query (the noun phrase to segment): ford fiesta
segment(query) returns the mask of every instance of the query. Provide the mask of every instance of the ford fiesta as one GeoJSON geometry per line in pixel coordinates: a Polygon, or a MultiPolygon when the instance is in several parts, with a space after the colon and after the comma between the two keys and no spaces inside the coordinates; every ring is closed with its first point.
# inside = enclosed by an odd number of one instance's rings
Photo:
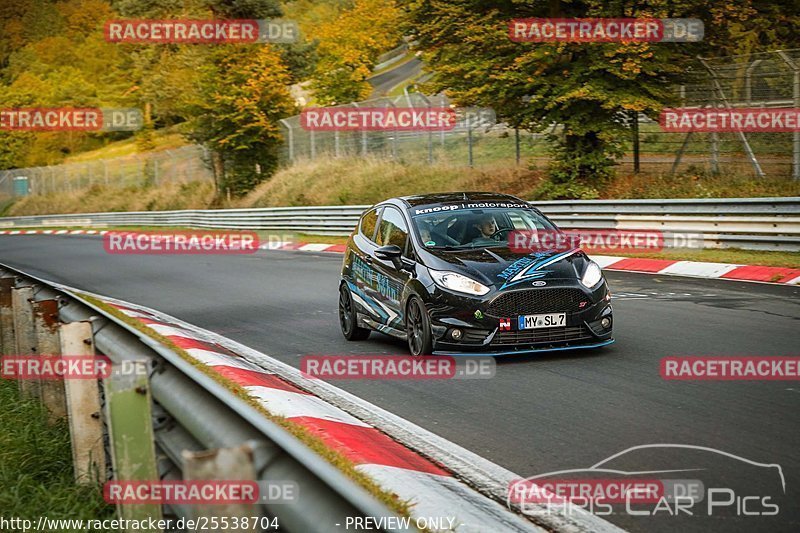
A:
{"type": "Polygon", "coordinates": [[[347,242],[339,291],[339,316],[342,333],[349,340],[364,340],[373,330],[407,340],[412,355],[481,353],[497,355],[605,346],[613,342],[611,296],[600,267],[579,249],[521,252],[509,246],[509,235],[516,230],[558,232],[556,226],[537,209],[517,197],[487,193],[450,193],[393,198],[367,209],[347,242]]]}

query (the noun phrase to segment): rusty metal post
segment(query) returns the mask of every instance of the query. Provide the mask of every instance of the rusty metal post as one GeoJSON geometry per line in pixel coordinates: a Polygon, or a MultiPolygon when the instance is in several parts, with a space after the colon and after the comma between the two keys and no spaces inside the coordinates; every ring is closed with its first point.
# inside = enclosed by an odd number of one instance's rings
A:
{"type": "MultiPolygon", "coordinates": [[[[250,445],[245,444],[237,447],[195,452],[184,450],[181,455],[184,461],[183,470],[183,476],[185,480],[201,480],[220,481],[224,480],[245,481],[255,481],[257,477],[253,461],[253,450],[250,445]]],[[[260,514],[254,504],[237,503],[233,504],[198,505],[193,507],[194,514],[193,518],[200,518],[225,517],[233,522],[242,523],[240,519],[260,514]]],[[[247,528],[242,527],[237,529],[225,529],[229,531],[247,531],[247,528]]]]}
{"type": "MultiPolygon", "coordinates": [[[[59,356],[61,352],[59,337],[58,301],[54,299],[49,299],[32,302],[34,321],[34,326],[37,342],[37,348],[40,355],[49,356],[59,356]]],[[[50,379],[43,379],[40,383],[42,401],[48,413],[48,422],[53,423],[60,419],[66,418],[66,401],[64,389],[64,382],[70,380],[50,379]]]]}
{"type": "Polygon", "coordinates": [[[13,313],[11,292],[14,285],[14,277],[2,277],[0,280],[0,354],[7,355],[13,355],[16,351],[16,346],[13,321],[13,313]]]}
{"type": "MultiPolygon", "coordinates": [[[[103,439],[103,429],[98,381],[89,379],[65,380],[64,389],[66,398],[67,416],[70,432],[74,473],[77,484],[93,485],[105,480],[106,466],[103,439]]],[[[60,344],[61,352],[65,358],[80,356],[95,356],[95,351],[92,334],[91,322],[74,322],[60,326],[60,344]]]]}
{"type": "MultiPolygon", "coordinates": [[[[15,355],[25,355],[32,356],[37,354],[37,347],[32,306],[33,292],[33,287],[22,287],[18,288],[12,288],[11,293],[15,339],[15,355]]],[[[32,379],[22,379],[19,383],[21,396],[26,398],[35,397],[41,397],[40,381],[32,379]]]]}

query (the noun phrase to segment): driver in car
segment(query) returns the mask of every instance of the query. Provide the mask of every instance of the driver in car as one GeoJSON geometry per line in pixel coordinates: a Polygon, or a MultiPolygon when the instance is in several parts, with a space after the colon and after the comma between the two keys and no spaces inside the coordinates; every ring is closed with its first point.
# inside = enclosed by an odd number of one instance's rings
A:
{"type": "Polygon", "coordinates": [[[493,236],[498,230],[498,225],[494,217],[488,214],[484,214],[474,223],[473,227],[478,230],[478,235],[472,239],[471,244],[493,243],[496,242],[493,236]]]}

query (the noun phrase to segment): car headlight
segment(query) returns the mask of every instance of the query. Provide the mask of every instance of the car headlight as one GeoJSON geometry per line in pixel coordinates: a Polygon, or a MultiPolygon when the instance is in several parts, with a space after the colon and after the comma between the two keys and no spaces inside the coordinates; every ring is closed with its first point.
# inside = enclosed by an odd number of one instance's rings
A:
{"type": "Polygon", "coordinates": [[[480,296],[488,293],[490,289],[481,283],[463,275],[454,272],[444,271],[429,270],[432,278],[437,285],[455,291],[480,296]]]}
{"type": "Polygon", "coordinates": [[[587,267],[581,279],[581,283],[588,288],[593,288],[602,281],[602,272],[600,267],[594,262],[590,262],[587,267]]]}

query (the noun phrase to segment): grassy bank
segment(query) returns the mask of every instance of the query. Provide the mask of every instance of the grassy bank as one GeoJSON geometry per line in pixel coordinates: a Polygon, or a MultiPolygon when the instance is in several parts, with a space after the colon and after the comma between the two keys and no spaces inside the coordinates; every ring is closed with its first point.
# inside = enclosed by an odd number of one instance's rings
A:
{"type": "Polygon", "coordinates": [[[78,487],[74,486],[69,433],[66,421],[49,427],[46,423],[44,410],[37,401],[24,400],[19,397],[17,382],[0,379],[0,404],[3,408],[0,412],[0,509],[6,518],[17,517],[35,521],[40,516],[56,519],[101,519],[114,517],[114,507],[104,503],[100,487],[78,487]]]}
{"type": "Polygon", "coordinates": [[[41,215],[50,214],[104,212],[167,210],[206,208],[214,204],[213,183],[200,181],[181,184],[165,184],[160,186],[119,188],[96,185],[84,191],[77,192],[27,196],[11,204],[2,215],[8,216],[41,215]]]}
{"type": "MultiPolygon", "coordinates": [[[[540,193],[542,185],[547,183],[544,172],[502,163],[494,167],[469,168],[426,164],[402,164],[375,158],[340,158],[301,163],[282,169],[246,196],[231,202],[215,200],[212,183],[208,182],[141,187],[117,188],[98,185],[81,192],[27,197],[14,202],[2,214],[10,216],[111,211],[194,209],[217,207],[262,207],[320,205],[371,204],[393,196],[450,191],[492,191],[512,194],[527,199],[548,199],[540,193]]],[[[702,198],[800,196],[800,181],[787,178],[756,178],[745,175],[728,175],[710,176],[695,171],[676,176],[621,173],[614,179],[596,185],[597,197],[605,199],[638,198],[702,198]]]]}
{"type": "MultiPolygon", "coordinates": [[[[341,158],[337,159],[303,163],[280,171],[270,180],[263,183],[237,204],[242,207],[317,205],[371,204],[389,197],[430,192],[485,190],[512,194],[527,199],[537,199],[538,189],[546,180],[543,171],[505,165],[472,169],[422,164],[400,164],[385,160],[341,158]]],[[[800,195],[800,182],[786,178],[758,178],[726,175],[708,176],[694,171],[675,177],[647,174],[622,174],[610,181],[596,185],[599,198],[611,199],[628,198],[704,198],[782,196],[800,195]]]]}

